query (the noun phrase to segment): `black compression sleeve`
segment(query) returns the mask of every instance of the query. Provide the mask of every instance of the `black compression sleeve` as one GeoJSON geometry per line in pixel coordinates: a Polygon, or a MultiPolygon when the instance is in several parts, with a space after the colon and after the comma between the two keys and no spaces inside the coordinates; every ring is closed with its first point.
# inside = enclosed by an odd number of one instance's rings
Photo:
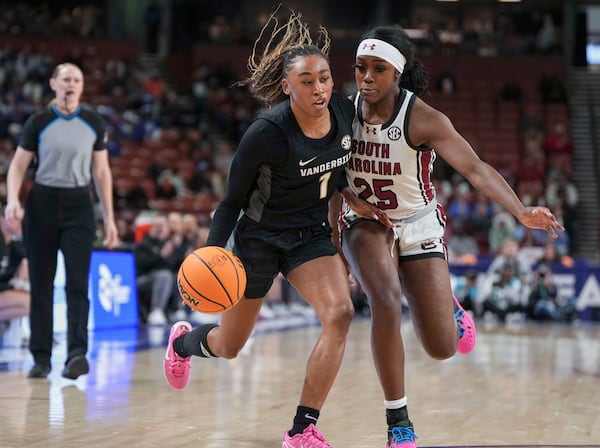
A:
{"type": "Polygon", "coordinates": [[[207,242],[207,246],[216,246],[225,247],[232,230],[235,226],[239,215],[239,209],[233,210],[228,209],[227,204],[221,204],[217,209],[214,214],[207,242]]]}

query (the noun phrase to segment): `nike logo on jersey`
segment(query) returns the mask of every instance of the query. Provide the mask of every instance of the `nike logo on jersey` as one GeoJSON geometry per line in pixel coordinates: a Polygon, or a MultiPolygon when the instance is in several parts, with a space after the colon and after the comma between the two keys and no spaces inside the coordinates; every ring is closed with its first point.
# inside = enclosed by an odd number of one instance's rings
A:
{"type": "Polygon", "coordinates": [[[314,157],[308,160],[304,161],[301,159],[299,162],[299,166],[302,167],[303,167],[315,160],[318,157],[314,157]]]}
{"type": "MultiPolygon", "coordinates": [[[[345,165],[350,159],[352,153],[347,153],[345,156],[325,162],[315,166],[306,168],[300,168],[300,175],[304,177],[319,174],[330,171],[338,167],[345,165]]],[[[311,162],[314,158],[310,160],[305,162],[305,164],[311,162]]],[[[302,163],[302,161],[299,162],[302,163]]]]}

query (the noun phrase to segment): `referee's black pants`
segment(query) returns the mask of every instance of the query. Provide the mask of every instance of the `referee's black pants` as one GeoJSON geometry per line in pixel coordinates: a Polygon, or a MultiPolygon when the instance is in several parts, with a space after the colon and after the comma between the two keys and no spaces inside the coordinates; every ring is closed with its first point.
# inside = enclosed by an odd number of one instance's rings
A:
{"type": "Polygon", "coordinates": [[[95,235],[95,220],[89,187],[65,188],[46,187],[35,183],[27,197],[23,227],[24,238],[28,260],[31,291],[30,324],[31,330],[29,349],[36,363],[50,365],[53,340],[53,297],[58,249],[62,251],[65,263],[67,319],[67,362],[76,355],[86,355],[88,348],[88,317],[89,313],[88,280],[90,263],[95,235]]]}

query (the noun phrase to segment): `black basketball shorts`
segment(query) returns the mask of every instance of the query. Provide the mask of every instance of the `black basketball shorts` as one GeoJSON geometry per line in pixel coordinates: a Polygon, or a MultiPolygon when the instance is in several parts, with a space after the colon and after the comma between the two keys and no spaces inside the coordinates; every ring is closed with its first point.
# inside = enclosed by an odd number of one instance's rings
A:
{"type": "Polygon", "coordinates": [[[239,219],[235,232],[233,252],[241,259],[247,274],[246,298],[263,298],[271,287],[275,278],[280,272],[285,276],[292,269],[308,261],[324,256],[333,256],[338,252],[331,239],[331,228],[327,222],[309,227],[288,229],[269,229],[245,216],[239,219]]]}

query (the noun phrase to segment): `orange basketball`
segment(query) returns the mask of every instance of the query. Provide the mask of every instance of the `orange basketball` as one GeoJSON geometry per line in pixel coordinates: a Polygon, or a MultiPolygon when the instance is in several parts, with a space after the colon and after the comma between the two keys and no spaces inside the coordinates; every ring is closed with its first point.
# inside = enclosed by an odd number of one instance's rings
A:
{"type": "Polygon", "coordinates": [[[239,258],[230,251],[221,247],[213,246],[207,246],[195,250],[185,258],[178,271],[177,282],[178,290],[184,302],[194,310],[210,314],[217,314],[232,308],[241,298],[244,294],[247,280],[245,269],[239,258]]]}

